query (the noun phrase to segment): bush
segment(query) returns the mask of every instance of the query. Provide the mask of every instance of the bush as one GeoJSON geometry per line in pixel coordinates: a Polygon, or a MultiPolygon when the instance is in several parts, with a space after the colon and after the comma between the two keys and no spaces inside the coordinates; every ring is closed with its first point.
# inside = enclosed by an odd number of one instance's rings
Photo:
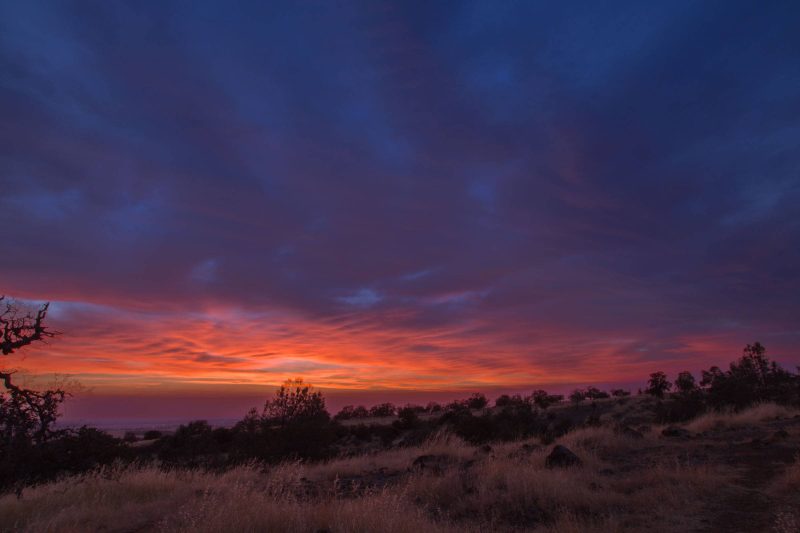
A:
{"type": "Polygon", "coordinates": [[[163,435],[161,431],[155,430],[149,430],[144,433],[143,438],[145,440],[153,440],[161,438],[163,435]]]}
{"type": "Polygon", "coordinates": [[[283,426],[300,422],[326,422],[330,419],[325,407],[325,402],[321,392],[313,391],[313,386],[304,384],[303,379],[287,380],[277,391],[275,398],[266,402],[263,411],[263,417],[273,423],[283,426]]]}
{"type": "Polygon", "coordinates": [[[390,417],[395,415],[397,410],[394,404],[386,402],[373,406],[369,411],[369,416],[374,417],[390,417]]]}
{"type": "Polygon", "coordinates": [[[679,393],[684,394],[690,394],[698,388],[694,377],[689,371],[684,371],[679,373],[679,374],[675,381],[675,387],[679,393]]]}
{"type": "Polygon", "coordinates": [[[503,394],[495,400],[495,406],[500,408],[509,407],[522,406],[528,402],[520,395],[516,395],[510,396],[506,394],[503,394]]]}
{"type": "Polygon", "coordinates": [[[475,393],[466,400],[466,404],[467,408],[472,409],[482,409],[488,406],[488,399],[484,394],[480,393],[475,393]]]}
{"type": "Polygon", "coordinates": [[[552,395],[543,390],[534,390],[531,396],[531,399],[536,406],[543,409],[547,409],[551,405],[559,403],[564,399],[563,395],[552,395]]]}
{"type": "Polygon", "coordinates": [[[707,371],[702,372],[701,386],[705,388],[709,404],[716,408],[730,406],[736,409],[741,409],[758,402],[773,402],[786,405],[800,405],[800,377],[785,370],[766,356],[766,349],[757,342],[744,348],[742,357],[731,363],[728,371],[723,371],[716,367],[712,367],[707,371]]]}
{"type": "Polygon", "coordinates": [[[66,474],[76,474],[86,472],[102,465],[107,465],[119,460],[128,460],[132,458],[132,452],[121,441],[102,431],[84,426],[77,430],[63,430],[47,441],[38,445],[4,449],[0,454],[0,489],[4,490],[15,486],[19,491],[22,486],[49,481],[66,474]]]}
{"type": "Polygon", "coordinates": [[[426,412],[433,414],[434,413],[438,413],[443,411],[443,406],[437,402],[433,401],[427,404],[425,408],[426,412]]]}
{"type": "Polygon", "coordinates": [[[570,394],[569,398],[572,402],[577,404],[583,402],[586,398],[586,392],[581,389],[576,389],[570,394]]]}
{"type": "Polygon", "coordinates": [[[593,400],[598,399],[605,399],[611,397],[608,393],[600,390],[595,387],[588,387],[585,392],[586,397],[593,400]]]}
{"type": "Polygon", "coordinates": [[[668,381],[665,372],[658,371],[651,374],[648,383],[648,388],[644,391],[648,394],[658,398],[663,398],[665,394],[672,388],[672,383],[668,381]]]}
{"type": "Polygon", "coordinates": [[[212,428],[205,420],[191,421],[185,425],[180,425],[174,434],[159,440],[158,454],[159,458],[166,463],[195,467],[210,461],[221,451],[220,446],[214,437],[212,428]]]}
{"type": "Polygon", "coordinates": [[[399,419],[392,424],[398,429],[409,429],[417,427],[420,422],[418,414],[419,410],[414,406],[409,405],[398,410],[397,414],[399,419]]]}

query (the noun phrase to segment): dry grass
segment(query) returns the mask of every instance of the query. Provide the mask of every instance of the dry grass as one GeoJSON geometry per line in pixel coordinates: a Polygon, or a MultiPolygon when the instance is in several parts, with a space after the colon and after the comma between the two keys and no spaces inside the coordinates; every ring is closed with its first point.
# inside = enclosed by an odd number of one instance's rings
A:
{"type": "Polygon", "coordinates": [[[770,488],[772,493],[778,495],[787,491],[797,491],[800,487],[800,453],[796,458],[794,463],[785,468],[785,469],[773,482],[770,488]]]}
{"type": "Polygon", "coordinates": [[[555,533],[645,530],[684,530],[696,526],[691,512],[701,500],[726,481],[726,476],[709,468],[687,468],[666,460],[631,466],[624,472],[609,473],[610,464],[602,457],[654,445],[651,439],[634,440],[602,427],[577,430],[560,440],[583,458],[584,466],[565,469],[545,468],[546,448],[519,453],[523,442],[499,444],[488,455],[450,435],[441,434],[420,447],[396,449],[380,453],[310,465],[288,463],[266,469],[255,465],[236,468],[222,474],[199,471],[163,472],[154,467],[108,469],[26,490],[22,501],[10,495],[0,497],[0,513],[8,530],[41,531],[131,530],[220,532],[225,531],[315,531],[446,532],[539,530],[555,533]],[[380,470],[398,473],[399,482],[355,497],[345,497],[334,490],[336,479],[380,470]],[[448,456],[450,466],[442,472],[409,471],[413,459],[424,454],[448,456]],[[312,495],[304,490],[310,486],[317,490],[312,495]]]}
{"type": "Polygon", "coordinates": [[[690,431],[700,433],[714,429],[740,427],[754,425],[767,420],[779,418],[789,418],[800,414],[800,410],[772,403],[762,403],[738,412],[713,412],[704,414],[689,422],[684,426],[690,431]]]}

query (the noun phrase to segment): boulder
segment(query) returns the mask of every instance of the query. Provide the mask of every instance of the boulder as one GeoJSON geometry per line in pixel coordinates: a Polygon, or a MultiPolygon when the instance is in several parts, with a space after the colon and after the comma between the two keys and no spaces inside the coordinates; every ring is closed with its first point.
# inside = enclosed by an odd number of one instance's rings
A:
{"type": "Polygon", "coordinates": [[[545,462],[546,467],[551,468],[559,467],[561,468],[565,467],[578,466],[582,464],[582,460],[574,453],[566,447],[562,445],[556,445],[546,459],[545,462]]]}

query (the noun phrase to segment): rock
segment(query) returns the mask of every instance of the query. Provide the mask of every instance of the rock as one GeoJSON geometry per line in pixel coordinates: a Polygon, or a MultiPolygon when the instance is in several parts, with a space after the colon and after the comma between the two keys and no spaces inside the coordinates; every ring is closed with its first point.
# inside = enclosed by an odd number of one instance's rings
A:
{"type": "Polygon", "coordinates": [[[531,453],[535,451],[538,451],[542,449],[542,446],[534,444],[526,443],[521,446],[521,451],[523,451],[527,453],[531,453]]]}
{"type": "Polygon", "coordinates": [[[487,444],[482,446],[479,449],[480,452],[485,453],[491,453],[493,450],[492,446],[491,446],[487,444]]]}
{"type": "Polygon", "coordinates": [[[666,437],[683,438],[690,438],[692,434],[688,430],[674,426],[670,426],[662,430],[662,435],[666,437]]]}
{"type": "Polygon", "coordinates": [[[578,466],[582,464],[582,460],[569,449],[562,445],[556,445],[546,459],[544,464],[549,468],[578,466]]]}

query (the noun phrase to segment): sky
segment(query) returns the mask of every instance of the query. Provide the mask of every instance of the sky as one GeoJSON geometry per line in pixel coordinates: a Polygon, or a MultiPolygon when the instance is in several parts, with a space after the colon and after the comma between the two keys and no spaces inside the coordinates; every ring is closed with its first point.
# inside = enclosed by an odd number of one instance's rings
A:
{"type": "Polygon", "coordinates": [[[791,368],[800,362],[800,4],[793,2],[332,2],[0,2],[0,292],[28,305],[51,301],[50,324],[63,335],[3,362],[33,379],[64,373],[83,385],[81,416],[110,409],[131,414],[145,404],[164,416],[186,414],[181,405],[201,397],[220,407],[212,414],[239,414],[240,399],[264,398],[286,378],[302,377],[333,395],[359,399],[458,396],[465,392],[641,383],[655,370],[674,372],[728,364],[748,342],[761,341],[772,356],[791,368]]]}

